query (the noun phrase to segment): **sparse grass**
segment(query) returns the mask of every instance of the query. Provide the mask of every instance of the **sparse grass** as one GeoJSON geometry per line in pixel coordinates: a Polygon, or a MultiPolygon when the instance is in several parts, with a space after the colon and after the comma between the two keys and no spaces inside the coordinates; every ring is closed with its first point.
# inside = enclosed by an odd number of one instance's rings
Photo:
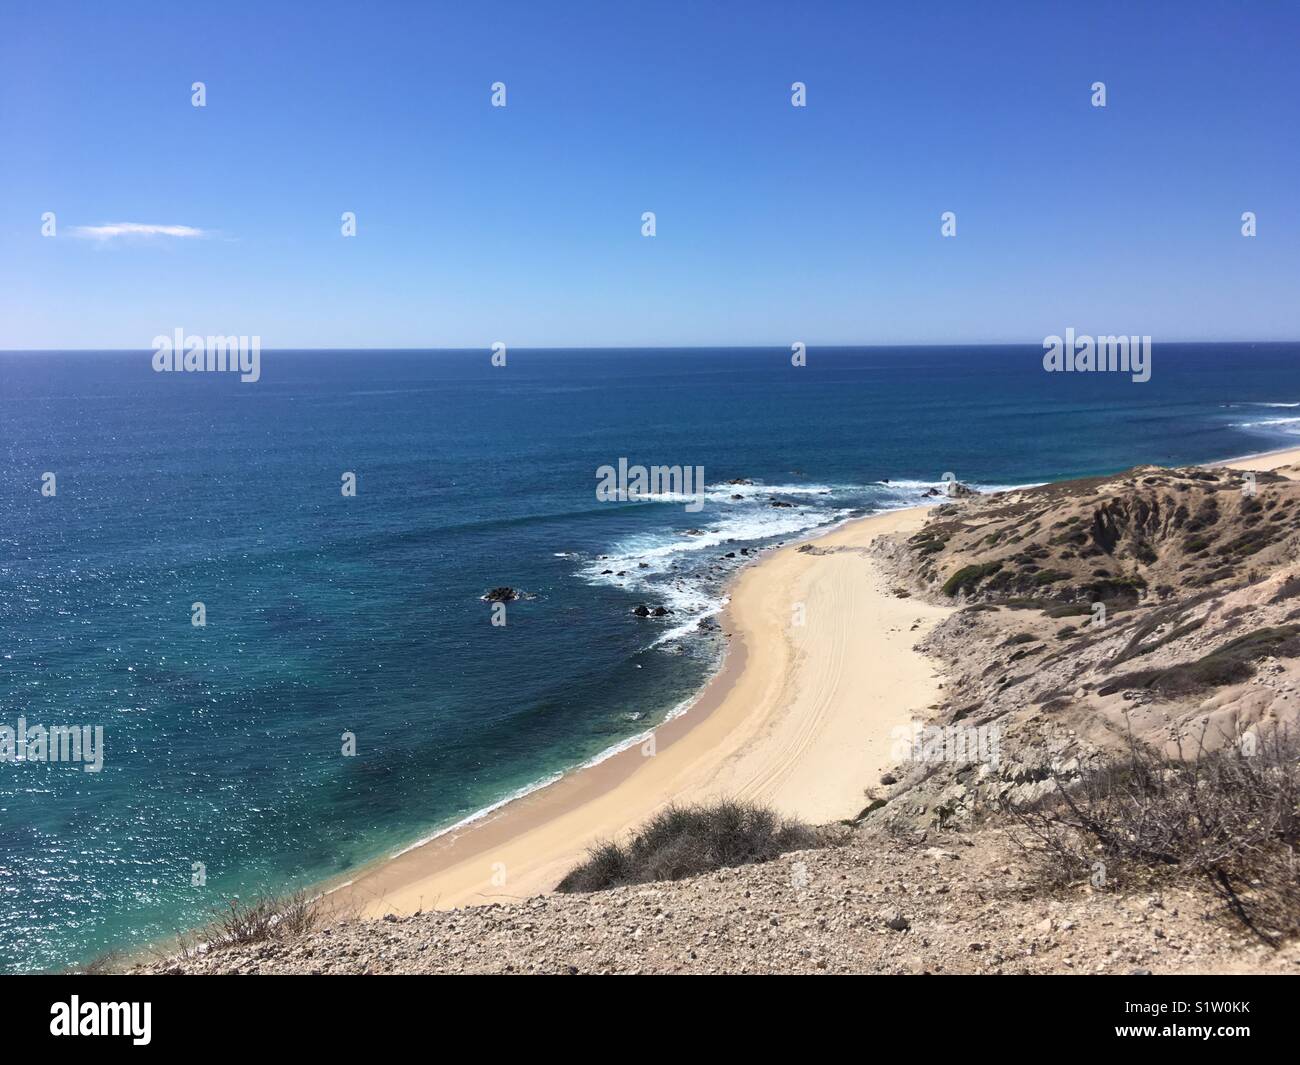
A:
{"type": "Polygon", "coordinates": [[[1004,647],[1033,642],[1038,642],[1041,638],[1031,633],[1017,633],[1002,642],[1000,646],[1004,647]]]}
{"type": "Polygon", "coordinates": [[[597,891],[626,885],[685,878],[720,869],[768,861],[790,851],[825,846],[829,841],[824,833],[797,821],[784,819],[769,808],[742,802],[724,801],[710,805],[670,806],[648,821],[625,845],[605,841],[590,848],[588,860],[571,871],[559,884],[556,890],[569,893],[597,891]]]}
{"type": "Polygon", "coordinates": [[[1146,689],[1168,694],[1192,692],[1247,680],[1256,672],[1252,661],[1266,656],[1291,657],[1300,656],[1300,625],[1291,624],[1260,629],[1236,638],[1197,660],[1160,669],[1145,670],[1116,676],[1105,682],[1098,690],[1102,696],[1125,689],[1146,689]]]}
{"type": "Polygon", "coordinates": [[[285,895],[263,894],[246,901],[237,898],[229,900],[226,907],[214,911],[213,919],[206,925],[179,938],[176,949],[169,952],[183,958],[192,957],[203,949],[210,951],[271,941],[288,941],[296,939],[314,930],[322,924],[326,912],[323,899],[300,891],[285,895]]]}
{"type": "MultiPolygon", "coordinates": [[[[291,941],[311,932],[322,924],[325,914],[323,898],[302,892],[285,895],[261,895],[248,902],[232,898],[225,908],[213,911],[213,918],[205,925],[193,931],[177,935],[176,940],[147,948],[147,954],[156,962],[191,959],[206,952],[270,941],[291,941]]],[[[94,975],[125,973],[140,963],[142,955],[132,956],[123,951],[109,951],[76,968],[73,972],[94,975]]]]}
{"type": "Polygon", "coordinates": [[[1198,629],[1204,624],[1204,618],[1183,624],[1188,613],[1195,607],[1211,599],[1215,592],[1202,592],[1172,606],[1152,611],[1133,628],[1133,633],[1128,643],[1111,661],[1111,665],[1118,665],[1134,657],[1145,655],[1198,629]],[[1168,634],[1153,641],[1147,640],[1157,629],[1167,624],[1174,626],[1168,634]]]}
{"type": "Polygon", "coordinates": [[[1093,580],[1083,585],[1082,590],[1090,599],[1103,601],[1116,600],[1135,601],[1145,594],[1147,585],[1145,578],[1138,576],[1118,576],[1093,580]]]}
{"type": "Polygon", "coordinates": [[[1064,571],[1050,569],[1041,571],[1035,574],[1033,580],[1034,584],[1040,586],[1070,579],[1071,574],[1064,571]]]}
{"type": "Polygon", "coordinates": [[[1202,735],[1192,756],[1166,757],[1131,738],[1128,750],[1068,787],[1058,778],[1056,791],[1030,810],[1004,807],[1038,843],[1024,848],[1045,883],[1068,883],[1091,878],[1095,886],[1132,886],[1174,878],[1206,881],[1223,901],[1228,911],[1258,937],[1272,945],[1300,931],[1300,872],[1293,853],[1300,840],[1300,746],[1283,731],[1258,729],[1249,743],[1234,743],[1208,751],[1202,735]]]}
{"type": "Polygon", "coordinates": [[[1218,548],[1216,554],[1220,556],[1232,556],[1236,558],[1244,557],[1257,553],[1271,543],[1277,531],[1264,528],[1255,528],[1246,532],[1218,548]]]}
{"type": "Polygon", "coordinates": [[[1045,614],[1051,618],[1058,618],[1076,616],[1086,616],[1092,614],[1091,603],[1066,603],[1057,605],[1048,606],[1043,608],[1045,614]]]}
{"type": "Polygon", "coordinates": [[[1012,664],[1028,656],[1044,653],[1044,648],[1040,646],[1024,648],[1012,654],[1008,660],[1008,665],[1012,664]]]}

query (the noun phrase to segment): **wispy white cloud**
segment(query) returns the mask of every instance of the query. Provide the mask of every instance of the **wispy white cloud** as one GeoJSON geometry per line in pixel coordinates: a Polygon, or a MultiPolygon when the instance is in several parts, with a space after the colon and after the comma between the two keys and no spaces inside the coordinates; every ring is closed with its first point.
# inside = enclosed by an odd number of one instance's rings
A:
{"type": "Polygon", "coordinates": [[[207,231],[194,227],[182,225],[168,225],[127,222],[121,222],[92,226],[70,226],[70,231],[74,236],[104,241],[122,237],[170,237],[191,239],[208,237],[207,231]]]}

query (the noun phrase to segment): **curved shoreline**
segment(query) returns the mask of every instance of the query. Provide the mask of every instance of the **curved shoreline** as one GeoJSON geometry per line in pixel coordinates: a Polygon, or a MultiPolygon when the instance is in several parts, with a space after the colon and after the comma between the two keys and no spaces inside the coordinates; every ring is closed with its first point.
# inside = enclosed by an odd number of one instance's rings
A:
{"type": "MultiPolygon", "coordinates": [[[[701,801],[724,796],[766,801],[783,813],[817,823],[853,816],[866,804],[862,792],[889,762],[889,732],[937,699],[936,665],[912,647],[950,609],[890,595],[876,564],[862,551],[875,536],[921,526],[929,506],[919,506],[854,518],[816,536],[766,552],[735,576],[720,621],[729,638],[722,663],[687,709],[650,730],[655,753],[647,754],[648,739],[633,740],[610,756],[578,768],[394,855],[369,862],[332,891],[337,899],[367,916],[515,900],[550,891],[595,841],[622,836],[672,801],[701,801]],[[797,636],[788,616],[797,589],[806,602],[834,597],[797,636]],[[883,684],[861,662],[845,665],[851,652],[889,663],[890,675],[883,684]],[[842,564],[845,557],[863,560],[859,574],[842,564]],[[872,704],[873,714],[853,714],[855,704],[872,704]],[[807,546],[829,550],[821,555],[799,550],[807,546]]],[[[1280,449],[1203,464],[1265,470],[1300,461],[1300,449],[1280,449]]]]}
{"type": "Polygon", "coordinates": [[[333,891],[335,901],[369,916],[519,899],[551,890],[595,840],[620,836],[672,801],[699,801],[726,796],[764,801],[788,815],[819,823],[854,815],[867,803],[862,791],[891,760],[892,731],[937,698],[936,666],[911,647],[948,609],[892,596],[866,548],[875,535],[920,527],[929,506],[876,513],[846,522],[813,539],[793,542],[766,553],[736,576],[721,621],[729,640],[723,662],[686,711],[664,721],[642,740],[505,803],[492,812],[359,869],[333,891]],[[883,683],[873,664],[887,658],[891,668],[883,683]],[[805,624],[793,623],[800,610],[805,624]]]}
{"type": "MultiPolygon", "coordinates": [[[[520,795],[510,796],[392,854],[377,857],[352,870],[317,882],[316,890],[342,912],[355,911],[372,918],[399,911],[399,902],[408,902],[404,912],[506,901],[548,892],[572,865],[572,853],[550,863],[556,869],[550,882],[542,875],[541,886],[524,893],[519,883],[512,883],[507,865],[505,885],[484,884],[481,863],[466,889],[461,867],[488,853],[494,842],[516,845],[531,836],[528,821],[537,820],[542,828],[548,815],[580,809],[583,802],[612,792],[637,767],[629,765],[623,773],[597,772],[619,757],[628,761],[642,740],[633,737],[628,748],[537,783],[520,795]],[[435,892],[426,900],[423,890],[441,887],[444,873],[457,888],[457,894],[435,892]],[[511,824],[496,826],[490,836],[481,830],[508,816],[511,824]],[[580,789],[569,782],[580,777],[591,786],[580,789]]],[[[748,652],[742,627],[730,633],[734,599],[719,615],[729,636],[722,663],[685,708],[652,730],[661,749],[686,738],[677,734],[703,722],[718,706],[746,664],[748,652]]],[[[758,571],[769,558],[834,539],[850,530],[873,527],[872,537],[890,530],[878,527],[887,519],[915,515],[918,528],[929,506],[922,505],[849,519],[806,539],[799,539],[755,557],[754,561],[736,574],[730,586],[735,593],[748,573],[758,571]]],[[[1300,447],[1279,449],[1200,463],[1206,467],[1232,466],[1244,470],[1278,470],[1287,466],[1300,479],[1300,447]]],[[[143,962],[172,948],[171,936],[148,947],[133,948],[123,955],[143,962]]],[[[654,811],[648,808],[643,817],[629,810],[625,818],[631,828],[654,811]]],[[[869,784],[871,777],[862,769],[853,774],[851,783],[869,784]]],[[[919,600],[892,600],[924,608],[919,600]]],[[[909,653],[929,665],[933,664],[909,648],[909,653]]],[[[855,814],[865,802],[848,811],[855,814]]]]}
{"type": "Polygon", "coordinates": [[[1263,471],[1275,470],[1280,467],[1293,465],[1300,462],[1300,447],[1291,447],[1239,456],[1203,463],[1206,467],[1223,467],[1230,466],[1244,470],[1263,471]]]}

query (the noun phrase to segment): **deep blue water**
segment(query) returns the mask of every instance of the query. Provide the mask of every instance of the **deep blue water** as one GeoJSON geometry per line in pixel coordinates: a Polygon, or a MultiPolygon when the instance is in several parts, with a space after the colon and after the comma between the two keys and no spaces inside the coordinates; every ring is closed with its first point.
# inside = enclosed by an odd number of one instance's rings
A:
{"type": "Polygon", "coordinates": [[[103,725],[106,751],[102,773],[65,765],[0,763],[0,972],[48,968],[158,938],[194,923],[231,895],[312,882],[404,845],[633,735],[687,699],[716,661],[716,638],[697,629],[734,562],[720,555],[789,538],[857,512],[913,502],[946,471],[984,487],[1119,470],[1137,462],[1186,463],[1285,446],[1300,434],[1300,345],[1157,345],[1149,383],[1114,374],[1045,374],[1039,348],[816,349],[795,369],[786,350],[511,351],[504,369],[479,352],[264,352],[259,383],[216,374],[153,374],[148,353],[0,353],[0,723],[103,725]],[[704,511],[688,514],[680,501],[597,502],[595,470],[624,456],[632,463],[703,465],[710,490],[704,511]],[[482,593],[504,583],[529,593],[496,628],[482,593]],[[635,619],[637,602],[673,608],[667,620],[635,619]],[[358,474],[356,498],[340,495],[342,472],[358,474]],[[358,756],[340,756],[343,731],[356,733],[358,756]],[[192,862],[206,864],[207,887],[191,887],[192,862]],[[41,496],[43,472],[57,473],[57,496],[41,496]],[[206,604],[207,626],[190,624],[192,602],[206,604]]]}

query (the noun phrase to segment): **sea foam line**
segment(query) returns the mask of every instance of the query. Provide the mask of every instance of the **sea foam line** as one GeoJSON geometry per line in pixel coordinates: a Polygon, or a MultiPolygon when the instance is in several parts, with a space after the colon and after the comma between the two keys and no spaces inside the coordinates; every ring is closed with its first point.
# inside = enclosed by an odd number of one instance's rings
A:
{"type": "MultiPolygon", "coordinates": [[[[668,722],[687,713],[720,670],[723,656],[719,656],[719,660],[711,670],[698,691],[678,703],[654,726],[613,744],[584,761],[567,769],[554,772],[530,784],[521,787],[500,799],[447,826],[437,829],[389,855],[386,860],[392,860],[450,833],[469,826],[484,819],[503,807],[558,782],[572,773],[592,768],[632,747],[649,740],[657,729],[668,722]]],[[[350,880],[330,890],[336,891],[354,881],[350,880]]]]}
{"type": "MultiPolygon", "coordinates": [[[[392,860],[450,833],[467,827],[486,818],[506,806],[559,781],[571,773],[592,768],[617,755],[650,739],[658,728],[690,711],[722,669],[726,652],[718,656],[697,690],[673,706],[657,724],[616,742],[584,761],[567,769],[553,772],[454,822],[432,832],[391,854],[387,860],[392,860]]],[[[888,501],[864,515],[850,511],[829,521],[807,527],[802,534],[781,546],[792,546],[827,535],[851,521],[919,506],[939,505],[946,497],[940,496],[913,500],[888,501]]],[[[733,581],[740,570],[766,556],[777,545],[773,545],[745,558],[729,579],[733,581]]],[[[1043,482],[1033,484],[974,487],[983,494],[1034,487],[1043,482]]],[[[720,612],[730,600],[725,595],[705,617],[720,612]]],[[[912,487],[912,482],[892,481],[879,487],[912,487]]],[[[748,486],[765,490],[771,493],[773,489],[762,486],[748,486]]],[[[916,481],[920,487],[939,486],[916,481]]],[[[699,617],[690,619],[698,624],[699,617]]]]}
{"type": "Polygon", "coordinates": [[[557,771],[533,783],[521,787],[497,801],[486,806],[447,826],[440,828],[393,853],[389,855],[387,860],[391,860],[418,848],[443,836],[481,820],[504,806],[552,784],[563,778],[568,771],[557,771]]]}

